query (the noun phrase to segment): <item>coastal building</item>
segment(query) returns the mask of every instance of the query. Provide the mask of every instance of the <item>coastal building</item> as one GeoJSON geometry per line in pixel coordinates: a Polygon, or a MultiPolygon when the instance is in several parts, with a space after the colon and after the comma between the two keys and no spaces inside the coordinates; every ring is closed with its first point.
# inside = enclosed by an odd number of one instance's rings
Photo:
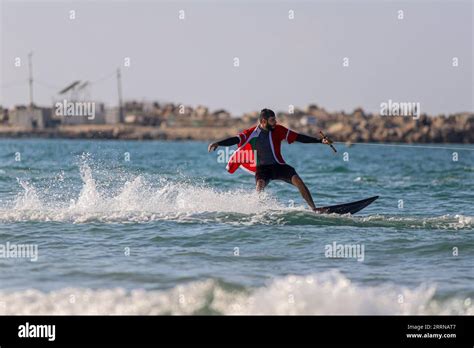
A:
{"type": "Polygon", "coordinates": [[[81,125],[102,124],[106,124],[106,109],[104,103],[91,101],[79,101],[69,102],[66,100],[58,101],[54,104],[53,113],[53,119],[62,125],[81,125]]]}
{"type": "Polygon", "coordinates": [[[9,118],[8,109],[4,108],[1,105],[0,108],[0,124],[7,124],[9,118]]]}
{"type": "Polygon", "coordinates": [[[34,107],[19,106],[15,106],[8,114],[9,120],[9,124],[13,126],[30,129],[43,129],[51,126],[55,123],[52,119],[52,113],[50,108],[33,106],[34,107]]]}
{"type": "Polygon", "coordinates": [[[117,107],[109,107],[111,108],[106,108],[105,113],[105,123],[108,124],[116,124],[120,123],[120,117],[119,108],[117,107]]]}

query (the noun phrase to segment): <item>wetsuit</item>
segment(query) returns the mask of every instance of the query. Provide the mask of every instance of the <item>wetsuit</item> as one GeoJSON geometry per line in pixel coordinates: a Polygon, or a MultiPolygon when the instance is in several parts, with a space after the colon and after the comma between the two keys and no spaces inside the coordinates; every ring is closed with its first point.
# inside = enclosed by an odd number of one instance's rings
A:
{"type": "MultiPolygon", "coordinates": [[[[298,174],[293,167],[287,164],[279,164],[276,160],[270,142],[269,131],[261,128],[260,134],[256,140],[255,145],[257,156],[257,164],[255,176],[256,181],[260,180],[264,180],[266,185],[270,180],[281,180],[290,183],[293,176],[298,174]]],[[[297,134],[296,141],[303,143],[320,143],[321,139],[301,134],[297,134]]],[[[218,145],[223,146],[229,146],[240,143],[239,137],[231,137],[217,142],[218,145]]]]}

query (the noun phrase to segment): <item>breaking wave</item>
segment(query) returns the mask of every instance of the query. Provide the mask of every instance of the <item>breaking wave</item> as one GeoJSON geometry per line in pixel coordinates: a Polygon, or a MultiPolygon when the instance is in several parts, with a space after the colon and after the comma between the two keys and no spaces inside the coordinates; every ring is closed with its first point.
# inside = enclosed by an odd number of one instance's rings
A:
{"type": "Polygon", "coordinates": [[[14,292],[0,292],[3,303],[0,307],[0,315],[40,315],[44,314],[67,315],[81,314],[85,315],[104,314],[141,315],[174,314],[178,315],[201,314],[244,314],[257,315],[261,314],[290,315],[319,314],[323,315],[352,314],[377,315],[390,314],[411,315],[426,314],[453,314],[470,315],[474,314],[474,308],[470,298],[453,298],[440,301],[435,299],[436,287],[423,285],[413,289],[391,285],[381,285],[374,287],[356,285],[336,270],[323,273],[307,276],[289,276],[275,279],[266,286],[252,289],[242,289],[210,279],[177,286],[169,290],[157,291],[147,291],[139,289],[127,291],[121,288],[96,290],[84,288],[69,288],[48,292],[41,292],[33,289],[14,292]]]}
{"type": "Polygon", "coordinates": [[[82,186],[78,194],[70,193],[64,198],[60,199],[55,195],[48,195],[48,188],[41,191],[28,181],[18,180],[22,190],[10,204],[4,204],[0,209],[0,221],[8,222],[31,221],[68,221],[76,223],[93,221],[104,222],[145,222],[159,220],[175,220],[186,221],[203,218],[210,212],[223,214],[227,213],[242,214],[258,214],[270,210],[277,210],[283,208],[275,199],[265,193],[258,195],[252,190],[238,190],[220,191],[205,185],[193,184],[185,182],[174,182],[165,178],[159,178],[157,182],[152,182],[140,175],[126,181],[118,190],[107,187],[101,190],[88,164],[84,163],[80,167],[82,186]]]}
{"type": "Polygon", "coordinates": [[[50,221],[79,223],[92,222],[119,223],[144,223],[163,220],[169,221],[202,223],[213,222],[233,224],[308,225],[333,225],[363,227],[392,227],[410,229],[444,229],[449,230],[472,229],[474,225],[474,217],[457,214],[434,217],[387,216],[383,215],[360,216],[316,215],[304,207],[283,203],[267,192],[258,194],[252,189],[220,190],[203,183],[197,184],[185,180],[177,181],[162,177],[150,179],[138,174],[119,184],[99,183],[90,166],[85,159],[80,165],[81,184],[76,192],[66,185],[62,188],[64,178],[62,173],[54,178],[54,187],[39,188],[26,180],[18,180],[20,191],[12,201],[0,205],[0,222],[50,221]],[[61,194],[52,194],[55,188],[61,194]]]}

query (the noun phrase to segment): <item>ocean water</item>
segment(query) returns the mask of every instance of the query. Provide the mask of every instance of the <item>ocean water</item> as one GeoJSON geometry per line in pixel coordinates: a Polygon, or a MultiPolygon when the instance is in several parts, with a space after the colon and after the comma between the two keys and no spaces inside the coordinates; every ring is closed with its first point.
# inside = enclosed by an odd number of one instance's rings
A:
{"type": "Polygon", "coordinates": [[[356,145],[349,147],[338,144],[339,153],[335,156],[326,146],[311,144],[284,145],[283,152],[288,163],[294,166],[312,192],[317,205],[339,204],[377,195],[381,198],[354,216],[317,215],[308,210],[295,187],[282,182],[272,182],[263,195],[254,193],[254,177],[242,171],[228,175],[216,152],[209,155],[205,142],[37,140],[4,140],[0,141],[0,245],[37,245],[37,259],[0,257],[0,314],[474,314],[474,145],[447,145],[437,148],[356,145]],[[363,258],[345,257],[333,258],[326,255],[327,245],[363,246],[363,258]],[[457,153],[457,161],[453,161],[453,152],[457,153]]]}

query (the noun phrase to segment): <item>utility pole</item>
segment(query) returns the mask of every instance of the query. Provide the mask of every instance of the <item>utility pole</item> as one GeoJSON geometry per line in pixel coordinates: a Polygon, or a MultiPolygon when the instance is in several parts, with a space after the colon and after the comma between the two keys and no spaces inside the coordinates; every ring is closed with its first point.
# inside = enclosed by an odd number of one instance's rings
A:
{"type": "Polygon", "coordinates": [[[124,121],[124,117],[122,101],[122,90],[121,77],[121,73],[120,68],[117,68],[117,80],[118,96],[118,100],[119,106],[118,104],[119,118],[119,123],[123,123],[124,121]]]}
{"type": "Polygon", "coordinates": [[[33,77],[32,64],[32,60],[33,52],[30,52],[28,55],[29,76],[29,92],[30,106],[32,109],[34,105],[33,98],[33,77]]]}

